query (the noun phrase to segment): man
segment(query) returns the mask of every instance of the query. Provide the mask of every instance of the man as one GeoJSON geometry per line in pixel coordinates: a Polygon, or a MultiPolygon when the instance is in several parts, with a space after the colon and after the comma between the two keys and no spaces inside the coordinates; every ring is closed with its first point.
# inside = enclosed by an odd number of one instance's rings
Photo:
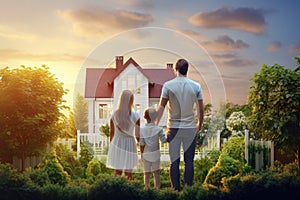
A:
{"type": "Polygon", "coordinates": [[[165,107],[168,102],[168,109],[167,136],[167,140],[169,143],[169,154],[171,163],[170,168],[170,178],[173,190],[180,191],[180,173],[179,169],[180,159],[180,153],[181,145],[183,146],[184,154],[184,183],[189,186],[191,186],[194,178],[194,159],[196,143],[196,135],[201,129],[203,121],[204,108],[203,107],[202,89],[200,84],[188,78],[187,75],[189,64],[185,59],[179,59],[176,63],[175,67],[176,77],[163,85],[158,112],[158,116],[156,122],[158,124],[163,114],[165,107]],[[197,118],[195,116],[195,108],[196,106],[197,118]]]}

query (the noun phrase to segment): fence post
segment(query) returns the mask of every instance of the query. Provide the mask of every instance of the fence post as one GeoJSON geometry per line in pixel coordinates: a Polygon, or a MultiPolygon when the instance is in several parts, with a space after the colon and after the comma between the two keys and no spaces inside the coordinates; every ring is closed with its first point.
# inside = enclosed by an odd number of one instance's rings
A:
{"type": "Polygon", "coordinates": [[[244,137],[245,141],[245,159],[247,164],[249,164],[249,152],[247,151],[249,151],[248,147],[249,143],[249,130],[245,130],[245,139],[244,137]]]}
{"type": "Polygon", "coordinates": [[[270,143],[270,149],[271,153],[270,151],[270,158],[271,156],[270,161],[270,165],[273,166],[274,164],[274,142],[272,141],[270,141],[271,145],[270,143]]]}
{"type": "Polygon", "coordinates": [[[217,130],[217,150],[220,150],[221,144],[220,136],[221,132],[220,130],[217,130]]]}
{"type": "Polygon", "coordinates": [[[80,130],[77,130],[77,159],[79,159],[80,155],[80,130]]]}

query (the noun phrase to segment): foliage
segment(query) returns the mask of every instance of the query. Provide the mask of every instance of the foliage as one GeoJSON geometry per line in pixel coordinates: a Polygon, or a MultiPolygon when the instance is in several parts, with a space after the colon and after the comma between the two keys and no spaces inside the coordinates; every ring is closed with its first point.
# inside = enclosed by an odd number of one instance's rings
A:
{"type": "Polygon", "coordinates": [[[234,159],[227,155],[221,155],[216,165],[210,169],[208,173],[204,182],[204,184],[210,184],[214,185],[218,187],[222,186],[222,179],[225,177],[231,177],[236,175],[240,173],[242,168],[242,165],[240,161],[234,159]]]}
{"type": "Polygon", "coordinates": [[[57,145],[56,146],[56,153],[59,163],[61,163],[61,164],[66,172],[72,177],[72,179],[83,177],[84,177],[84,172],[80,162],[79,161],[76,157],[76,152],[73,151],[68,149],[66,145],[59,144],[57,145]]]}
{"type": "MultiPolygon", "coordinates": [[[[258,197],[262,198],[266,198],[272,196],[272,199],[289,199],[296,196],[300,196],[299,186],[300,188],[300,177],[289,174],[283,173],[278,173],[278,172],[274,174],[272,171],[267,170],[259,174],[249,174],[245,176],[237,176],[228,178],[224,178],[223,182],[224,184],[224,190],[228,192],[231,199],[254,199],[258,197]]],[[[294,164],[296,167],[298,166],[294,164]]]]}
{"type": "Polygon", "coordinates": [[[209,171],[216,163],[220,154],[220,152],[216,150],[211,152],[206,157],[201,159],[197,160],[194,161],[194,168],[199,170],[195,170],[195,182],[202,184],[204,181],[209,171]]]}
{"type": "Polygon", "coordinates": [[[0,160],[4,161],[8,161],[12,159],[12,156],[16,156],[24,160],[26,156],[36,155],[45,150],[46,146],[52,141],[54,141],[61,128],[59,122],[59,120],[62,115],[60,111],[65,108],[63,97],[67,92],[63,88],[63,83],[59,82],[49,71],[48,67],[44,66],[40,68],[35,67],[33,68],[22,66],[23,67],[13,69],[5,68],[0,70],[0,128],[0,160]]]}
{"type": "Polygon", "coordinates": [[[87,142],[83,144],[81,142],[80,145],[80,154],[79,161],[81,165],[82,166],[84,171],[83,174],[86,174],[86,169],[88,165],[89,162],[94,158],[92,149],[91,148],[92,144],[88,142],[87,142]]]}
{"type": "Polygon", "coordinates": [[[94,159],[91,160],[88,164],[86,171],[86,177],[88,178],[97,176],[100,172],[101,174],[101,165],[100,161],[94,158],[94,159]]]}
{"type": "Polygon", "coordinates": [[[222,178],[227,177],[231,177],[239,174],[242,172],[244,164],[245,164],[243,152],[244,152],[244,146],[243,137],[231,137],[227,143],[226,143],[222,149],[221,153],[215,166],[212,167],[209,171],[204,181],[204,184],[211,184],[218,187],[222,186],[222,178]]]}
{"type": "Polygon", "coordinates": [[[100,126],[99,131],[100,129],[100,132],[104,133],[105,136],[108,137],[110,136],[110,127],[108,123],[107,124],[100,126]]]}
{"type": "Polygon", "coordinates": [[[69,113],[68,117],[64,116],[61,118],[62,128],[60,132],[59,133],[59,137],[62,138],[76,138],[77,136],[77,132],[74,121],[74,114],[70,111],[68,109],[69,113]]]}
{"type": "Polygon", "coordinates": [[[40,187],[46,186],[47,185],[51,183],[50,179],[47,172],[44,169],[40,168],[34,168],[36,169],[31,168],[27,168],[25,172],[24,170],[24,175],[28,177],[32,182],[40,187]]]}
{"type": "MultiPolygon", "coordinates": [[[[152,188],[144,188],[143,181],[141,172],[133,181],[128,181],[124,176],[120,177],[112,177],[112,171],[98,174],[96,178],[92,180],[82,179],[76,179],[63,186],[58,184],[54,184],[50,183],[38,185],[33,184],[33,179],[29,180],[27,172],[20,173],[7,164],[0,164],[0,199],[21,199],[25,200],[34,199],[43,199],[54,200],[58,199],[71,200],[112,199],[138,199],[151,200],[155,199],[162,200],[184,200],[193,199],[198,200],[213,199],[217,200],[226,199],[252,199],[265,197],[269,197],[275,194],[275,199],[299,196],[300,179],[297,175],[297,162],[285,165],[277,162],[273,166],[259,173],[250,173],[246,175],[240,174],[222,178],[223,188],[208,184],[203,185],[195,179],[194,185],[190,187],[185,186],[182,191],[178,192],[172,190],[169,185],[164,187],[159,190],[152,188]]],[[[32,167],[29,172],[34,174],[41,173],[40,168],[34,169],[32,167]],[[34,173],[36,169],[38,172],[34,173]]],[[[169,172],[161,174],[163,180],[169,180],[169,172]]],[[[212,152],[210,159],[216,160],[218,152],[212,152]]],[[[202,169],[195,165],[195,171],[201,171],[202,169]]],[[[235,168],[234,163],[230,168],[235,168]]]]}
{"type": "Polygon", "coordinates": [[[40,195],[39,194],[38,188],[34,186],[28,177],[25,176],[21,174],[17,171],[9,164],[4,164],[0,163],[0,199],[8,199],[6,200],[13,199],[39,199],[40,195]]]}
{"type": "Polygon", "coordinates": [[[227,144],[226,142],[222,148],[221,155],[227,155],[231,157],[236,160],[238,160],[241,162],[245,162],[244,157],[245,159],[245,146],[244,137],[243,136],[239,137],[232,137],[228,140],[227,144]]]}
{"type": "Polygon", "coordinates": [[[78,93],[77,92],[74,106],[74,119],[75,125],[77,130],[80,130],[80,132],[87,133],[88,131],[88,103],[84,98],[83,96],[78,93]]]}
{"type": "Polygon", "coordinates": [[[95,184],[94,183],[90,190],[88,196],[90,200],[97,199],[140,199],[139,193],[139,189],[143,186],[137,184],[137,183],[132,182],[132,184],[128,184],[128,182],[126,178],[122,177],[114,178],[109,177],[111,176],[103,176],[97,180],[95,184]]]}
{"type": "Polygon", "coordinates": [[[65,186],[70,180],[70,178],[67,172],[65,171],[64,170],[62,166],[59,162],[56,156],[57,155],[48,155],[45,160],[45,165],[44,163],[43,169],[45,170],[49,177],[51,185],[52,184],[57,184],[61,186],[65,186]]]}
{"type": "Polygon", "coordinates": [[[244,131],[247,127],[246,117],[245,116],[242,111],[238,111],[236,112],[232,112],[228,119],[226,119],[226,127],[231,131],[244,131]]]}
{"type": "Polygon", "coordinates": [[[228,119],[233,112],[242,112],[246,117],[250,115],[251,111],[251,109],[248,104],[241,105],[235,104],[228,102],[226,104],[226,114],[225,118],[228,119]]]}
{"type": "Polygon", "coordinates": [[[277,64],[271,66],[263,65],[260,69],[260,73],[255,73],[251,80],[252,80],[253,84],[250,88],[248,99],[248,105],[253,108],[251,114],[249,117],[249,125],[253,133],[261,133],[261,137],[266,140],[274,141],[275,146],[279,147],[286,152],[295,152],[300,144],[300,138],[298,123],[299,125],[300,101],[300,70],[291,70],[277,64]],[[292,126],[298,127],[294,129],[288,127],[292,126]]]}

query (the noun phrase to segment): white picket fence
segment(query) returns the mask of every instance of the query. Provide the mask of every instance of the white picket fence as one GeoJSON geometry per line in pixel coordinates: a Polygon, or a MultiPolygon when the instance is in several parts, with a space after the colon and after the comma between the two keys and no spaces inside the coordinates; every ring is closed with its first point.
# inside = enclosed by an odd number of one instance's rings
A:
{"type": "MultiPolygon", "coordinates": [[[[273,165],[274,161],[274,147],[272,142],[268,141],[254,140],[250,139],[248,130],[245,130],[244,134],[245,136],[245,159],[247,164],[251,164],[251,166],[257,171],[261,170],[267,166],[273,165]],[[256,148],[255,152],[248,151],[251,145],[256,148]],[[261,150],[262,151],[256,150],[264,148],[268,150],[268,155],[264,155],[265,151],[261,150]]],[[[80,144],[89,143],[91,148],[95,158],[96,157],[101,158],[105,157],[109,146],[109,138],[103,134],[99,133],[82,133],[79,131],[77,131],[77,158],[81,157],[80,156],[80,144]]],[[[221,131],[217,131],[217,133],[207,138],[206,139],[206,145],[200,149],[197,149],[195,153],[195,159],[199,159],[204,158],[207,154],[213,150],[220,150],[221,146],[221,140],[220,135],[221,131]]],[[[161,161],[169,161],[168,143],[163,143],[165,144],[160,144],[161,157],[161,161]]],[[[180,155],[183,156],[183,149],[180,155]]],[[[139,147],[138,149],[138,153],[140,156],[139,147]]]]}
{"type": "MultiPolygon", "coordinates": [[[[81,133],[78,129],[77,134],[77,159],[78,157],[79,159],[80,155],[81,144],[86,145],[86,146],[88,150],[92,150],[91,152],[94,156],[99,158],[101,157],[105,157],[106,154],[109,146],[109,138],[107,137],[102,133],[81,133]]],[[[208,138],[208,145],[204,148],[200,149],[202,150],[197,149],[195,153],[195,159],[199,159],[203,158],[212,150],[216,149],[220,149],[220,132],[219,130],[216,137],[214,137],[208,138]]],[[[168,143],[160,143],[161,161],[169,161],[168,143]]],[[[183,156],[183,150],[181,150],[181,156],[183,156]]],[[[139,147],[138,149],[138,153],[140,156],[139,147]]]]}
{"type": "Polygon", "coordinates": [[[245,130],[245,159],[248,165],[252,166],[256,171],[259,171],[271,166],[274,164],[274,143],[270,141],[254,140],[250,139],[248,130],[245,130]]]}

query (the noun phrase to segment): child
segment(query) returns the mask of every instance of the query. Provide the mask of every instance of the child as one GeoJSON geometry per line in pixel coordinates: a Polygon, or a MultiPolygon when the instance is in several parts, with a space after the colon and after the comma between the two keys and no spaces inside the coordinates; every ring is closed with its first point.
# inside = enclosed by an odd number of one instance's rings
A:
{"type": "Polygon", "coordinates": [[[138,113],[132,110],[133,106],[134,98],[133,93],[129,90],[123,90],[120,97],[118,107],[112,115],[110,122],[110,144],[108,152],[106,166],[110,168],[114,169],[114,176],[120,176],[124,170],[124,172],[126,177],[130,180],[132,179],[132,169],[137,168],[138,162],[138,157],[136,143],[139,139],[140,125],[140,119],[138,113]]]}
{"type": "Polygon", "coordinates": [[[157,117],[157,111],[153,108],[147,108],[144,112],[144,117],[147,123],[145,125],[140,131],[141,136],[140,141],[140,147],[142,160],[144,164],[144,183],[146,187],[150,187],[150,176],[153,171],[154,174],[154,184],[155,188],[159,189],[160,187],[160,159],[159,138],[162,143],[166,143],[167,139],[161,127],[155,125],[156,115],[157,117]]]}

